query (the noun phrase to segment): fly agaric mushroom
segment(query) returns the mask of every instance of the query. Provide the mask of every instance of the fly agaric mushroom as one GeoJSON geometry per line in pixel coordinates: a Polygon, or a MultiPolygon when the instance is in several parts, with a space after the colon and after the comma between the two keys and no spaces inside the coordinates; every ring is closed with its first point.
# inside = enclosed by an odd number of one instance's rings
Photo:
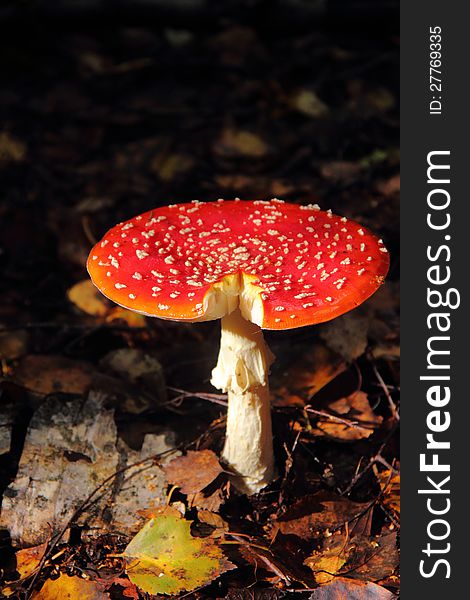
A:
{"type": "Polygon", "coordinates": [[[242,492],[255,493],[272,481],[275,472],[273,453],[268,380],[268,369],[274,357],[264,341],[262,329],[283,330],[328,321],[358,306],[377,290],[388,271],[389,256],[381,240],[355,222],[320,210],[317,205],[300,206],[275,199],[270,201],[239,201],[195,202],[161,207],[113,227],[91,251],[87,265],[92,281],[104,295],[125,308],[150,316],[179,321],[192,322],[221,319],[222,328],[220,354],[210,382],[228,394],[227,427],[223,458],[236,474],[234,483],[242,492]]]}

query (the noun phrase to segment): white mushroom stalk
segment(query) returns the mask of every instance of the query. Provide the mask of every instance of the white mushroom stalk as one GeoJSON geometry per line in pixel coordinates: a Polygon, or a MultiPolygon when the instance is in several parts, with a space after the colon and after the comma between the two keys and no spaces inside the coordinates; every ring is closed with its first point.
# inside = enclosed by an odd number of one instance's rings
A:
{"type": "Polygon", "coordinates": [[[274,357],[265,342],[262,331],[259,326],[246,320],[238,309],[222,318],[221,345],[217,365],[212,373],[211,384],[228,394],[228,404],[226,438],[222,456],[235,475],[233,482],[239,491],[249,494],[257,493],[274,479],[274,464],[268,372],[274,357]]]}

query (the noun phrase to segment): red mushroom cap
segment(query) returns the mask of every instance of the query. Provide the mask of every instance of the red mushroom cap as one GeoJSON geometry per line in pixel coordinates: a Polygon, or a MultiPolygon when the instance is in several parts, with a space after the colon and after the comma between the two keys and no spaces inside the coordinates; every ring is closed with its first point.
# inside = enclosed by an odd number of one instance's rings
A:
{"type": "Polygon", "coordinates": [[[174,320],[198,321],[219,318],[239,305],[244,316],[266,329],[286,329],[328,321],[356,307],[373,294],[383,281],[389,266],[389,255],[381,240],[357,223],[320,210],[316,205],[301,206],[280,201],[236,201],[196,202],[167,206],[150,211],[112,228],[92,250],[88,259],[87,268],[94,283],[108,298],[129,309],[151,316],[174,320]]]}

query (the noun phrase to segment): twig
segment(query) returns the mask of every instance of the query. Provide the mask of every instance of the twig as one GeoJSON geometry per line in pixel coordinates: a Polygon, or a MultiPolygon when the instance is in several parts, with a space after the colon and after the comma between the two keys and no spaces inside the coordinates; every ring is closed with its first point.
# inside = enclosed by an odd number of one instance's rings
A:
{"type": "Polygon", "coordinates": [[[199,392],[192,392],[168,386],[169,390],[180,394],[165,404],[172,404],[189,397],[193,397],[198,398],[209,401],[222,406],[227,407],[228,403],[226,399],[228,395],[224,394],[220,394],[199,392]]]}
{"type": "Polygon", "coordinates": [[[374,429],[374,427],[364,422],[350,420],[338,417],[329,413],[313,409],[309,404],[304,408],[309,412],[336,421],[349,427],[357,429],[374,429]]]}
{"type": "Polygon", "coordinates": [[[388,387],[385,383],[376,366],[372,355],[372,368],[377,379],[383,391],[388,402],[389,406],[392,416],[396,421],[400,421],[400,416],[395,403],[392,398],[388,387]]]}
{"type": "MultiPolygon", "coordinates": [[[[283,573],[269,558],[262,555],[263,554],[256,553],[256,556],[260,558],[273,573],[286,583],[290,584],[291,582],[288,576],[283,573]]],[[[243,545],[248,546],[251,550],[251,548],[256,547],[260,548],[270,553],[269,549],[266,549],[255,545],[248,542],[241,537],[237,535],[232,533],[231,536],[236,540],[243,545]]]]}
{"type": "Polygon", "coordinates": [[[343,495],[349,494],[353,488],[356,484],[362,477],[376,462],[381,462],[383,465],[385,460],[381,455],[382,452],[387,445],[394,434],[398,425],[398,421],[396,421],[395,426],[391,429],[386,438],[379,448],[378,452],[374,453],[376,454],[370,458],[369,462],[363,470],[356,473],[349,485],[343,492],[339,492],[343,495]]]}

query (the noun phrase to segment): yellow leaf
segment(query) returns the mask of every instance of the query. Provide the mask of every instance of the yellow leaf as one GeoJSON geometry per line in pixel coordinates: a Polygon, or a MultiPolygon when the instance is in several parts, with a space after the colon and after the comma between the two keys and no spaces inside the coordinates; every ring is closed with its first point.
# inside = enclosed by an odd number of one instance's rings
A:
{"type": "Polygon", "coordinates": [[[75,576],[71,577],[61,574],[59,578],[54,580],[47,580],[42,588],[32,596],[33,600],[109,600],[109,595],[103,592],[97,584],[91,581],[88,581],[75,576]]]}
{"type": "Polygon", "coordinates": [[[347,561],[349,556],[348,540],[341,535],[328,540],[330,545],[326,547],[321,551],[315,551],[312,556],[308,557],[303,563],[313,571],[317,583],[323,585],[332,581],[347,561]]]}
{"type": "Polygon", "coordinates": [[[87,314],[94,316],[104,317],[108,313],[109,307],[105,298],[100,293],[90,280],[86,279],[77,283],[70,288],[67,293],[68,299],[81,310],[87,314]]]}
{"type": "Polygon", "coordinates": [[[25,158],[27,150],[25,144],[20,140],[7,132],[0,132],[0,166],[5,163],[15,163],[22,162],[25,158]]]}
{"type": "Polygon", "coordinates": [[[221,138],[217,144],[215,149],[217,154],[224,156],[241,156],[253,158],[260,158],[266,155],[268,148],[264,140],[257,135],[251,132],[243,130],[226,129],[223,133],[221,138]]]}
{"type": "MultiPolygon", "coordinates": [[[[16,563],[16,570],[20,576],[14,580],[16,582],[21,581],[30,576],[35,570],[39,564],[47,548],[47,541],[41,545],[21,550],[15,553],[16,563]]],[[[2,593],[7,597],[11,596],[16,591],[11,587],[2,588],[2,593]]]]}
{"type": "Polygon", "coordinates": [[[140,530],[127,547],[123,555],[126,561],[126,571],[130,580],[142,590],[151,594],[175,594],[185,591],[190,591],[210,583],[224,572],[234,567],[210,538],[192,538],[190,531],[191,522],[184,519],[178,511],[170,507],[165,507],[140,530]]]}
{"type": "Polygon", "coordinates": [[[316,582],[323,585],[333,580],[335,576],[340,570],[346,562],[346,558],[341,555],[333,553],[326,553],[328,554],[314,555],[306,559],[305,563],[314,573],[316,582]]]}
{"type": "Polygon", "coordinates": [[[69,301],[86,314],[96,317],[104,318],[106,322],[123,321],[130,327],[137,328],[145,327],[145,317],[142,315],[119,306],[112,306],[93,284],[91,280],[87,279],[77,283],[70,288],[67,293],[69,301]]]}
{"type": "Polygon", "coordinates": [[[294,109],[310,117],[319,118],[326,116],[329,111],[328,107],[325,104],[315,93],[309,90],[300,90],[292,99],[292,105],[294,109]]]}
{"type": "Polygon", "coordinates": [[[130,310],[124,308],[119,306],[116,306],[111,309],[109,313],[106,317],[106,322],[123,321],[131,328],[144,328],[146,324],[145,316],[130,310]]]}
{"type": "Polygon", "coordinates": [[[400,514],[400,474],[398,473],[392,475],[389,469],[379,473],[375,470],[376,476],[382,489],[383,496],[382,503],[387,507],[398,514],[400,514]]]}

